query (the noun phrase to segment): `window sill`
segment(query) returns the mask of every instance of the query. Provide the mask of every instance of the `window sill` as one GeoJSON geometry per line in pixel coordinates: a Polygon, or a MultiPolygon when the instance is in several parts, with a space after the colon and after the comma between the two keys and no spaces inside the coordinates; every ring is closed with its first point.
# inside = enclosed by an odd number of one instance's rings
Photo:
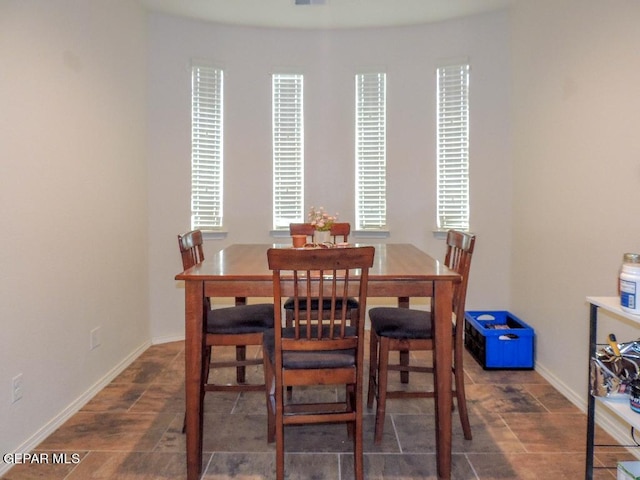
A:
{"type": "Polygon", "coordinates": [[[356,230],[352,232],[352,236],[356,238],[373,238],[373,239],[377,238],[381,239],[390,237],[390,231],[386,230],[356,230]]]}
{"type": "Polygon", "coordinates": [[[228,235],[228,231],[224,230],[202,230],[203,238],[203,239],[208,240],[222,240],[226,239],[228,235]]]}
{"type": "Polygon", "coordinates": [[[452,229],[437,229],[433,230],[433,234],[434,238],[439,239],[446,239],[449,230],[457,230],[466,233],[470,233],[472,232],[468,229],[456,229],[450,228],[452,229]]]}
{"type": "Polygon", "coordinates": [[[290,233],[288,229],[286,230],[271,230],[269,234],[271,237],[276,238],[288,238],[290,237],[290,233]]]}

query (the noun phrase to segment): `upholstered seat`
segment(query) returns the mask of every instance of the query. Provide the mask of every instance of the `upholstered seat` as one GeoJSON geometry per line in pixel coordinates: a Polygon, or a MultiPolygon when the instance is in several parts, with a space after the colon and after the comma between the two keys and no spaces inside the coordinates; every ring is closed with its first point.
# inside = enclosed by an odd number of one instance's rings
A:
{"type": "Polygon", "coordinates": [[[207,313],[206,333],[219,335],[230,334],[241,334],[262,332],[272,329],[274,324],[274,308],[272,304],[256,304],[252,305],[243,305],[231,307],[209,310],[207,313]]]}
{"type": "Polygon", "coordinates": [[[411,309],[403,309],[392,307],[377,307],[370,310],[369,314],[371,325],[371,329],[375,331],[377,335],[382,336],[399,339],[407,339],[428,338],[432,338],[432,325],[430,312],[426,311],[411,309]]]}
{"type": "MultiPolygon", "coordinates": [[[[319,351],[318,350],[308,351],[287,351],[283,352],[283,368],[294,369],[307,369],[330,368],[353,367],[356,363],[356,349],[347,349],[345,350],[319,351]]],[[[273,329],[264,333],[263,342],[264,354],[268,356],[273,365],[275,362],[275,334],[273,329]]],[[[293,328],[282,328],[282,334],[283,338],[295,338],[295,332],[293,328]]],[[[357,336],[357,330],[353,327],[347,327],[345,336],[357,336]]],[[[326,338],[329,332],[327,328],[325,327],[322,335],[326,338]]]]}

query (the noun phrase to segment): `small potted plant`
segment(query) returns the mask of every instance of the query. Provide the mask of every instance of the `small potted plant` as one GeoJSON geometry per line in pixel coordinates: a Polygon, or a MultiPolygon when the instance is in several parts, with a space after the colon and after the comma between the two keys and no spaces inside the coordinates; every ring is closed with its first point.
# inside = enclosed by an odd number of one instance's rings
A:
{"type": "Polygon", "coordinates": [[[312,206],[309,211],[308,218],[310,223],[314,228],[314,243],[319,244],[330,243],[331,239],[330,231],[333,224],[338,219],[338,214],[330,215],[325,211],[324,207],[320,207],[317,209],[312,206]]]}

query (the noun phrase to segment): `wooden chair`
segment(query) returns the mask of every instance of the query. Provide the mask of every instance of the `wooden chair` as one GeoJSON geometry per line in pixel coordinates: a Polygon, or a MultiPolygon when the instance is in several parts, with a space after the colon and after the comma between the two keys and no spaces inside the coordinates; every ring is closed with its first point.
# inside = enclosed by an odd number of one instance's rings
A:
{"type": "MultiPolygon", "coordinates": [[[[343,242],[348,242],[348,237],[350,233],[350,223],[346,222],[337,222],[332,225],[330,232],[334,243],[343,242]]],[[[290,223],[290,235],[307,235],[309,242],[313,242],[313,235],[315,228],[311,223],[290,223]]],[[[292,326],[294,305],[293,298],[289,298],[284,304],[286,326],[292,326]]],[[[348,316],[356,318],[358,315],[357,310],[359,306],[357,300],[350,296],[347,301],[348,316]]],[[[317,298],[312,298],[311,308],[314,313],[314,318],[317,318],[317,314],[319,307],[317,298]]],[[[325,300],[324,309],[327,313],[330,309],[330,304],[328,300],[325,300]]],[[[292,393],[292,387],[288,387],[287,391],[288,399],[291,399],[292,393]]],[[[300,308],[305,311],[306,307],[303,299],[300,308]]],[[[340,309],[343,307],[339,304],[336,308],[340,309]]]]}
{"type": "Polygon", "coordinates": [[[330,231],[334,244],[341,243],[348,243],[348,238],[350,234],[350,223],[346,222],[336,222],[332,224],[330,231]]]}
{"type": "MultiPolygon", "coordinates": [[[[350,234],[350,223],[346,222],[336,222],[332,224],[330,231],[333,243],[346,243],[350,234]]],[[[309,242],[313,242],[314,227],[309,223],[291,223],[289,228],[291,236],[296,235],[307,235],[309,242]]]]}
{"type": "MultiPolygon", "coordinates": [[[[346,222],[332,224],[331,234],[336,244],[338,240],[347,243],[350,232],[350,224],[346,222]]],[[[292,223],[290,226],[290,235],[302,235],[313,236],[314,227],[309,223],[292,223]]],[[[289,298],[284,304],[283,308],[285,309],[287,326],[291,326],[293,311],[293,298],[289,298]]],[[[348,298],[347,305],[349,315],[353,314],[356,319],[358,314],[355,311],[359,305],[355,298],[348,298]]],[[[318,299],[313,297],[311,308],[315,313],[319,310],[318,299]]],[[[329,304],[327,299],[324,306],[325,311],[329,311],[329,304]]],[[[304,301],[300,308],[306,309],[304,301]]],[[[341,309],[341,305],[338,305],[338,309],[341,309]]]]}
{"type": "MultiPolygon", "coordinates": [[[[386,398],[434,398],[434,392],[416,391],[387,391],[388,370],[404,372],[412,371],[433,373],[432,366],[409,365],[401,358],[399,364],[389,364],[389,351],[405,352],[410,351],[433,350],[432,321],[430,312],[406,308],[386,307],[378,307],[370,309],[369,316],[371,321],[369,386],[367,401],[368,408],[372,408],[374,396],[377,401],[374,442],[378,444],[382,441],[386,402],[386,398]]],[[[453,296],[453,312],[456,319],[452,319],[454,339],[454,363],[452,367],[455,379],[454,392],[465,439],[471,440],[472,436],[467,410],[464,387],[463,356],[463,344],[465,301],[471,260],[475,244],[475,236],[457,231],[449,231],[447,237],[447,249],[444,263],[462,276],[462,281],[455,285],[453,296]]]]}
{"type": "MultiPolygon", "coordinates": [[[[251,365],[259,365],[263,363],[261,358],[246,359],[246,346],[251,345],[261,346],[264,331],[273,330],[274,320],[274,309],[272,304],[239,305],[232,307],[211,309],[209,298],[205,298],[206,332],[205,338],[206,346],[202,366],[204,385],[204,391],[257,391],[264,390],[264,384],[246,384],[245,367],[251,365]],[[219,384],[209,383],[210,368],[231,368],[236,367],[236,384],[219,384]],[[212,362],[212,349],[219,346],[236,346],[236,359],[229,361],[218,361],[212,362]]],[[[202,233],[198,229],[178,236],[178,242],[183,263],[183,270],[189,269],[204,260],[202,233]]]]}
{"type": "Polygon", "coordinates": [[[309,223],[290,223],[289,229],[291,236],[296,235],[306,235],[309,243],[311,243],[313,238],[314,231],[314,227],[309,223]]]}
{"type": "Polygon", "coordinates": [[[366,302],[369,268],[373,265],[374,247],[357,248],[300,250],[292,249],[269,249],[267,253],[269,267],[273,272],[275,315],[275,328],[264,334],[263,348],[268,420],[268,442],[276,441],[276,479],[284,479],[284,430],[289,425],[347,422],[349,436],[353,438],[355,480],[363,480],[362,407],[362,388],[364,364],[364,314],[366,302]],[[285,387],[290,386],[337,385],[346,384],[346,394],[343,400],[329,403],[303,403],[285,402],[285,387]],[[293,323],[292,327],[281,327],[281,304],[288,295],[294,297],[293,323]],[[346,300],[348,296],[356,296],[361,306],[358,321],[351,325],[346,300]],[[309,321],[315,315],[311,309],[311,300],[314,296],[320,300],[319,320],[309,321]],[[331,303],[328,312],[322,307],[325,299],[331,303]]]}

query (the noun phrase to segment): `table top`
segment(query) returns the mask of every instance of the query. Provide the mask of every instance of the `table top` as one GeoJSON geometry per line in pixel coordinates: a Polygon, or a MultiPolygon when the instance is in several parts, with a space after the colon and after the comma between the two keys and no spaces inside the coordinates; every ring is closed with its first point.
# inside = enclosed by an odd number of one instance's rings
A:
{"type": "MultiPolygon", "coordinates": [[[[271,281],[272,273],[268,267],[266,252],[268,248],[292,248],[288,244],[234,244],[221,250],[201,263],[177,275],[175,280],[184,280],[215,281],[226,280],[230,281],[265,280],[271,281]]],[[[374,264],[369,273],[369,281],[426,281],[441,280],[459,282],[461,277],[454,271],[446,267],[442,262],[435,259],[413,245],[409,244],[372,244],[376,250],[374,260],[374,264]]]]}

